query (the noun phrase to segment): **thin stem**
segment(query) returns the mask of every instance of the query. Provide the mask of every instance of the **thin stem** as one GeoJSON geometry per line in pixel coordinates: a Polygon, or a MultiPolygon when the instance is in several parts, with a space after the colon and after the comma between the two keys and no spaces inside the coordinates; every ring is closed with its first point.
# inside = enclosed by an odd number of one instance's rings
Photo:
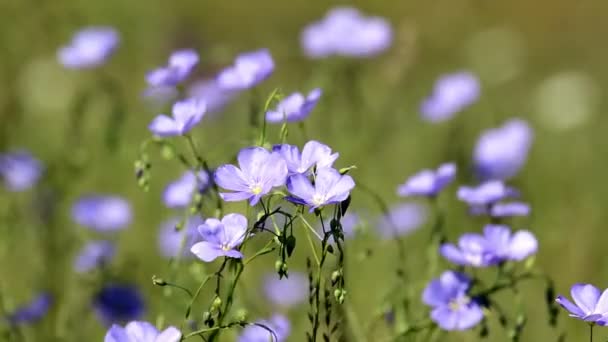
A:
{"type": "Polygon", "coordinates": [[[590,327],[590,331],[589,329],[590,333],[590,342],[593,342],[593,331],[594,325],[593,323],[589,325],[590,327]]]}
{"type": "MultiPolygon", "coordinates": [[[[232,283],[229,290],[224,306],[218,317],[217,327],[221,327],[226,316],[229,312],[231,308],[233,302],[235,289],[241,275],[244,269],[244,265],[239,262],[236,267],[237,267],[236,273],[232,283]]],[[[209,342],[213,341],[217,338],[219,334],[219,330],[215,330],[209,337],[209,342]]]]}
{"type": "MultiPolygon", "coordinates": [[[[317,265],[320,265],[320,260],[316,252],[315,244],[314,243],[309,232],[308,228],[306,231],[305,229],[307,239],[310,245],[313,256],[317,265]]],[[[299,216],[305,224],[305,226],[312,228],[305,219],[301,216],[299,216]]],[[[309,229],[312,231],[316,233],[313,229],[309,229]]]]}
{"type": "Polygon", "coordinates": [[[212,277],[214,275],[208,275],[201,283],[195,293],[191,298],[191,300],[187,308],[185,318],[188,319],[190,315],[192,306],[194,305],[194,303],[198,297],[202,289],[206,284],[212,277]]]}

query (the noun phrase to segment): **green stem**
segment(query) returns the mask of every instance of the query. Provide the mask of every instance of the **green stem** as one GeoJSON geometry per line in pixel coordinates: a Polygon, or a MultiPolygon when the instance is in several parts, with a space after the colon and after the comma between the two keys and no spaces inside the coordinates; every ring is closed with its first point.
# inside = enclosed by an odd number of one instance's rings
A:
{"type": "Polygon", "coordinates": [[[594,324],[592,324],[594,323],[590,324],[590,336],[589,334],[590,338],[590,342],[593,342],[593,332],[594,324]]]}
{"type": "MultiPolygon", "coordinates": [[[[225,319],[231,308],[233,302],[235,289],[241,275],[244,269],[244,265],[240,262],[235,266],[237,267],[235,276],[231,285],[223,308],[219,314],[218,319],[217,326],[221,327],[225,319]]],[[[219,330],[215,330],[209,337],[208,341],[211,342],[215,340],[219,335],[219,330]]]]}

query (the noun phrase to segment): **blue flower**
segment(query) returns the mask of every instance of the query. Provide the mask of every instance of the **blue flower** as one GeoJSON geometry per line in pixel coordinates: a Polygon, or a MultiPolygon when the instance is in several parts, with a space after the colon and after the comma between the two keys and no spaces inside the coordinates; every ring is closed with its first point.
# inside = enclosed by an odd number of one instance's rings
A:
{"type": "Polygon", "coordinates": [[[184,81],[190,74],[192,70],[199,62],[199,56],[197,52],[191,49],[186,49],[173,52],[170,57],[167,66],[159,68],[147,73],[146,78],[149,85],[153,87],[173,87],[184,81]]]}
{"type": "Polygon", "coordinates": [[[14,311],[7,315],[6,319],[9,324],[14,326],[17,325],[32,323],[39,321],[46,315],[53,301],[52,297],[49,293],[43,292],[38,295],[30,302],[18,308],[14,311]]]}
{"type": "Polygon", "coordinates": [[[508,198],[517,197],[520,193],[516,190],[507,186],[501,181],[489,181],[479,185],[476,187],[461,186],[458,190],[458,198],[472,207],[485,207],[490,206],[504,199],[508,198]]]}
{"type": "Polygon", "coordinates": [[[253,87],[270,76],[274,69],[274,62],[267,48],[242,54],[237,57],[234,64],[220,72],[217,78],[217,81],[220,87],[227,90],[243,90],[253,87]]]}
{"type": "Polygon", "coordinates": [[[0,155],[0,175],[3,179],[5,186],[9,191],[18,192],[26,190],[30,188],[36,184],[41,176],[43,171],[43,167],[40,161],[36,159],[28,152],[24,150],[20,150],[0,155]]]}
{"type": "Polygon", "coordinates": [[[186,171],[179,179],[167,185],[162,196],[165,206],[169,208],[181,208],[186,207],[191,203],[195,190],[196,190],[200,193],[204,192],[210,185],[210,179],[209,174],[205,171],[199,171],[196,177],[192,171],[186,171]]]}
{"type": "Polygon", "coordinates": [[[182,251],[181,258],[189,258],[194,257],[190,251],[191,247],[202,239],[197,229],[203,222],[203,220],[197,216],[192,216],[187,219],[187,221],[180,231],[176,229],[176,225],[181,220],[177,218],[170,219],[162,224],[158,239],[159,248],[162,255],[167,258],[174,258],[178,256],[180,250],[182,251]]]}
{"type": "Polygon", "coordinates": [[[458,246],[451,244],[443,244],[440,248],[440,253],[448,260],[458,265],[464,266],[483,267],[496,265],[506,261],[520,261],[536,253],[538,248],[538,242],[532,233],[525,230],[519,230],[514,235],[506,225],[490,225],[485,226],[483,235],[472,233],[463,234],[459,240],[458,246]]]}
{"type": "Polygon", "coordinates": [[[197,99],[194,98],[176,102],[172,108],[172,118],[164,114],[158,115],[149,125],[149,130],[156,135],[162,137],[168,137],[186,134],[201,121],[206,111],[206,107],[205,103],[197,99]]]}
{"type": "Polygon", "coordinates": [[[144,302],[140,292],[134,287],[129,285],[111,284],[103,287],[96,295],[93,300],[93,306],[99,318],[104,324],[109,325],[118,322],[125,322],[138,319],[142,317],[144,313],[144,302]]]}
{"type": "Polygon", "coordinates": [[[445,187],[451,183],[455,177],[456,173],[456,165],[452,163],[442,164],[437,170],[424,170],[409,178],[404,184],[400,185],[397,192],[401,196],[421,196],[434,197],[445,187]]]}
{"type": "Polygon", "coordinates": [[[118,196],[100,195],[88,195],[79,198],[76,203],[72,206],[72,218],[78,224],[94,230],[103,232],[108,231],[116,231],[124,228],[130,224],[132,217],[131,208],[128,202],[124,199],[118,196]]]}
{"type": "Polygon", "coordinates": [[[259,147],[249,147],[241,150],[237,157],[239,167],[232,165],[225,165],[221,166],[215,171],[214,178],[217,185],[223,188],[235,192],[227,193],[219,193],[223,200],[228,201],[240,201],[249,199],[251,207],[256,205],[262,196],[270,192],[272,188],[284,185],[288,171],[284,160],[277,152],[270,152],[263,148],[259,147]]]}
{"type": "Polygon", "coordinates": [[[463,110],[467,107],[476,102],[480,94],[480,85],[476,76],[468,72],[459,72],[442,76],[435,84],[434,89],[432,94],[422,102],[420,110],[422,114],[423,119],[433,122],[441,122],[449,119],[455,114],[463,110]]]}
{"type": "Polygon", "coordinates": [[[313,167],[316,167],[317,169],[331,167],[336,159],[340,156],[337,152],[332,154],[331,148],[317,141],[312,140],[306,143],[303,148],[301,155],[297,146],[289,145],[288,144],[276,145],[273,147],[273,151],[279,153],[286,163],[286,165],[290,175],[295,174],[303,174],[308,175],[313,167]]]}
{"type": "Polygon", "coordinates": [[[178,342],[181,340],[182,334],[176,327],[171,326],[160,332],[156,327],[149,323],[144,321],[131,321],[124,328],[114,323],[105,335],[104,342],[178,342]]]}
{"type": "Polygon", "coordinates": [[[265,326],[263,327],[258,325],[250,325],[246,327],[238,338],[238,342],[282,342],[286,341],[291,329],[288,319],[282,315],[275,314],[268,320],[262,320],[255,323],[265,326]],[[264,328],[265,327],[270,329],[273,333],[264,328]]]}
{"type": "Polygon", "coordinates": [[[306,26],[301,35],[301,44],[306,55],[311,58],[325,58],[333,55],[359,58],[370,57],[377,55],[389,48],[392,42],[392,29],[390,25],[385,19],[378,17],[366,17],[355,8],[345,7],[338,7],[329,11],[323,19],[306,26]]]}
{"type": "Polygon", "coordinates": [[[594,286],[590,284],[574,284],[571,289],[571,295],[574,300],[575,304],[570,301],[566,298],[560,295],[557,297],[556,302],[568,311],[569,311],[569,316],[588,322],[604,326],[608,325],[608,290],[603,291],[602,293],[594,286]]]}
{"type": "Polygon", "coordinates": [[[515,201],[513,202],[504,202],[492,203],[486,206],[471,206],[469,209],[470,214],[477,216],[482,215],[487,215],[494,218],[503,218],[519,216],[528,216],[531,211],[530,205],[523,202],[515,201]]]}
{"type": "Polygon", "coordinates": [[[321,89],[317,88],[311,91],[306,97],[300,93],[297,92],[290,95],[280,101],[277,105],[275,110],[270,110],[266,112],[266,121],[271,123],[292,122],[296,122],[301,121],[308,117],[309,114],[316,105],[322,94],[321,89]]]}
{"type": "Polygon", "coordinates": [[[110,27],[88,27],[76,33],[72,38],[70,44],[59,49],[57,56],[61,64],[65,67],[71,69],[84,69],[97,67],[104,64],[113,53],[121,40],[117,31],[110,27]]]}
{"type": "Polygon", "coordinates": [[[78,254],[74,262],[74,269],[79,273],[85,273],[107,264],[113,259],[116,249],[113,243],[109,241],[93,241],[86,244],[78,254]]]}
{"type": "Polygon", "coordinates": [[[322,168],[317,170],[314,180],[314,185],[308,177],[302,174],[295,174],[289,177],[286,184],[288,190],[292,195],[286,198],[295,203],[301,204],[309,206],[311,211],[329,204],[339,203],[347,199],[355,185],[355,183],[351,176],[347,175],[342,175],[336,170],[332,168],[322,168]]]}
{"type": "Polygon", "coordinates": [[[286,308],[295,306],[301,303],[307,299],[309,292],[308,277],[304,273],[290,271],[288,277],[284,277],[281,279],[276,273],[268,274],[264,279],[264,294],[267,299],[275,305],[286,308]]]}
{"type": "Polygon", "coordinates": [[[194,82],[188,89],[188,93],[189,97],[196,98],[206,103],[208,113],[214,113],[220,111],[235,98],[238,92],[224,89],[219,85],[217,79],[207,79],[194,82]]]}
{"type": "Polygon", "coordinates": [[[243,257],[242,253],[237,249],[243,241],[245,237],[247,229],[247,218],[242,215],[233,213],[223,217],[221,221],[214,218],[206,219],[204,224],[200,225],[198,229],[204,241],[198,242],[191,247],[191,251],[200,259],[206,262],[210,262],[221,256],[241,259],[243,257]]]}
{"type": "Polygon", "coordinates": [[[452,271],[445,271],[440,277],[431,281],[424,290],[422,298],[424,303],[432,307],[431,318],[440,327],[445,330],[466,330],[471,328],[478,324],[483,318],[484,314],[481,305],[467,294],[472,281],[464,274],[452,271]]]}
{"type": "Polygon", "coordinates": [[[512,119],[504,124],[502,127],[488,130],[481,135],[477,142],[474,152],[474,162],[477,175],[483,180],[504,180],[514,177],[524,165],[533,139],[533,131],[525,121],[518,119],[512,119]]]}
{"type": "Polygon", "coordinates": [[[383,239],[391,239],[400,236],[407,235],[420,227],[428,220],[428,210],[426,206],[416,203],[404,203],[392,207],[389,212],[378,219],[376,226],[383,239]]]}

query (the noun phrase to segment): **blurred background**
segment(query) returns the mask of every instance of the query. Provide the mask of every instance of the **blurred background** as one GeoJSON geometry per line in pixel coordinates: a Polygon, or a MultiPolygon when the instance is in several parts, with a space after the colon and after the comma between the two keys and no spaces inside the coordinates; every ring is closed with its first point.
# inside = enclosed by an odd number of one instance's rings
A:
{"type": "MultiPolygon", "coordinates": [[[[157,249],[160,223],[181,213],[165,208],[160,197],[166,183],[181,176],[181,166],[151,153],[152,177],[148,193],[138,187],[133,168],[141,142],[150,137],[147,123],[164,109],[143,98],[146,72],[164,63],[171,52],[180,48],[195,48],[202,58],[188,84],[213,77],[239,53],[268,47],[276,63],[275,73],[255,90],[261,100],[277,87],[285,94],[320,87],[325,93],[306,123],[307,137],[322,141],[340,153],[338,167],[358,166],[352,173],[355,180],[374,189],[391,205],[411,201],[398,198],[395,188],[415,172],[448,161],[458,162],[458,185],[476,183],[470,168],[473,148],[482,131],[502,125],[508,118],[524,118],[534,130],[534,140],[527,163],[512,183],[532,205],[532,216],[514,221],[514,228],[527,228],[537,234],[541,246],[535,264],[555,279],[557,292],[566,294],[574,282],[590,282],[601,288],[608,286],[608,260],[605,256],[608,183],[606,102],[607,64],[608,2],[598,0],[506,1],[468,0],[407,1],[159,1],[84,1],[0,0],[0,151],[26,148],[46,165],[44,185],[32,193],[2,193],[3,245],[0,266],[0,288],[7,310],[29,301],[39,290],[51,290],[57,298],[49,318],[23,330],[28,340],[33,340],[100,340],[106,330],[90,309],[90,297],[98,288],[97,275],[78,275],[71,271],[72,259],[84,242],[97,236],[70,221],[70,208],[76,198],[87,193],[117,194],[129,200],[134,212],[131,226],[113,237],[118,242],[117,259],[112,262],[110,278],[138,285],[146,301],[146,319],[154,323],[161,311],[166,323],[179,324],[188,300],[175,293],[170,301],[151,281],[151,275],[168,276],[170,268],[157,249]],[[333,58],[312,61],[303,54],[299,37],[304,26],[323,17],[329,9],[341,5],[354,6],[366,14],[387,18],[394,30],[393,46],[378,56],[362,59],[333,58]],[[464,70],[474,72],[481,81],[481,99],[448,121],[435,124],[421,120],[419,106],[441,75],[464,70]],[[105,66],[91,71],[65,70],[57,61],[56,52],[80,28],[92,25],[110,25],[120,32],[121,45],[105,66]],[[109,83],[112,95],[93,97],[82,110],[78,101],[85,90],[109,83]],[[65,328],[56,335],[50,334],[59,322],[65,328]],[[118,110],[114,96],[120,98],[118,110]]],[[[397,266],[408,268],[410,281],[423,284],[428,278],[422,262],[430,221],[404,239],[408,258],[398,259],[394,243],[378,238],[373,223],[380,212],[372,198],[355,189],[352,207],[365,214],[366,231],[349,243],[348,299],[363,328],[371,313],[381,312],[383,298],[397,266]]],[[[251,93],[242,93],[220,112],[206,118],[192,133],[212,166],[230,162],[237,151],[248,144],[248,115],[251,93]]],[[[557,331],[547,327],[543,285],[532,281],[521,289],[529,320],[522,341],[551,341],[567,330],[567,341],[578,341],[587,331],[587,326],[561,315],[557,331]]],[[[263,276],[273,272],[274,258],[268,255],[245,272],[242,298],[234,307],[246,307],[252,319],[267,317],[273,312],[261,296],[263,276]]],[[[484,222],[468,216],[465,205],[456,200],[454,184],[439,199],[446,211],[447,236],[453,241],[464,231],[480,231],[484,222]]],[[[289,341],[304,341],[307,308],[305,304],[289,311],[293,331],[289,341]]],[[[175,281],[194,289],[202,269],[183,264],[175,281]]],[[[289,269],[304,271],[306,249],[302,242],[289,269]]],[[[478,331],[446,335],[449,341],[477,341],[478,331]]],[[[489,341],[508,341],[506,335],[491,323],[489,341]]],[[[306,141],[296,128],[290,131],[290,142],[301,146],[306,141]]],[[[383,341],[389,328],[381,326],[370,341],[383,341]]],[[[279,127],[271,127],[269,136],[278,142],[279,127]]],[[[245,212],[244,203],[230,207],[245,212]]]]}

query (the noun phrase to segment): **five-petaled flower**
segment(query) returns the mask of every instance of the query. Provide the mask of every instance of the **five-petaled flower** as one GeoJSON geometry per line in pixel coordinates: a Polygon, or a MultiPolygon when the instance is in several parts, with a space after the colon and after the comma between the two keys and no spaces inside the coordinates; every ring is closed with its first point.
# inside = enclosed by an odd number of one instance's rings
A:
{"type": "Polygon", "coordinates": [[[292,122],[296,122],[304,120],[308,116],[319,100],[322,94],[321,88],[314,89],[306,96],[298,92],[292,94],[278,102],[276,109],[266,111],[266,121],[271,123],[292,122]]]}
{"type": "Polygon", "coordinates": [[[306,205],[310,207],[310,211],[323,206],[344,201],[349,197],[351,191],[356,184],[350,175],[342,175],[336,170],[332,168],[322,168],[318,169],[314,177],[314,185],[308,177],[302,174],[296,174],[289,177],[287,181],[287,188],[291,195],[286,198],[295,203],[306,205]]]}
{"type": "Polygon", "coordinates": [[[441,122],[449,119],[455,114],[461,111],[475,102],[479,98],[480,88],[479,82],[476,76],[468,72],[458,72],[443,76],[436,82],[432,94],[422,102],[420,109],[423,119],[432,122],[441,122]]]}
{"type": "Polygon", "coordinates": [[[84,69],[97,67],[105,63],[107,59],[111,56],[119,44],[120,38],[118,32],[114,29],[110,27],[103,27],[88,27],[76,33],[73,37],[69,45],[60,48],[57,54],[59,62],[65,67],[71,69],[84,69]]]}
{"type": "Polygon", "coordinates": [[[104,342],[177,342],[181,340],[182,334],[176,327],[171,326],[161,332],[153,325],[144,321],[131,321],[124,328],[116,324],[112,325],[105,335],[104,342]]]}
{"type": "Polygon", "coordinates": [[[199,56],[197,52],[191,49],[186,49],[173,52],[169,58],[168,65],[151,71],[146,74],[146,80],[151,87],[173,87],[184,81],[190,74],[192,70],[199,62],[199,56]]]}
{"type": "Polygon", "coordinates": [[[213,218],[206,219],[204,223],[198,229],[204,241],[198,242],[191,247],[191,250],[197,257],[206,262],[210,262],[221,256],[241,259],[244,255],[237,249],[243,241],[245,237],[247,229],[247,219],[242,215],[233,213],[225,216],[220,220],[213,218]]]}
{"type": "Polygon", "coordinates": [[[172,108],[172,118],[164,114],[158,115],[149,125],[149,130],[154,134],[161,137],[168,137],[186,134],[196,125],[200,122],[206,112],[206,107],[205,103],[195,98],[185,100],[176,102],[172,108]]]}
{"type": "Polygon", "coordinates": [[[303,174],[307,175],[314,166],[316,169],[331,167],[336,159],[340,156],[337,152],[332,154],[331,148],[317,141],[312,140],[306,143],[300,152],[297,146],[287,144],[277,145],[273,146],[273,150],[281,155],[285,161],[289,174],[303,174]]]}
{"type": "Polygon", "coordinates": [[[435,197],[441,190],[452,182],[456,174],[456,165],[452,163],[447,163],[441,165],[436,171],[427,169],[420,172],[412,176],[403,184],[399,186],[397,191],[400,196],[420,196],[435,197]]]}
{"type": "Polygon", "coordinates": [[[257,205],[260,198],[272,190],[272,188],[284,185],[288,173],[286,164],[282,157],[276,152],[270,152],[263,148],[259,147],[249,147],[241,150],[237,157],[239,167],[230,164],[221,166],[215,171],[214,178],[217,185],[223,188],[235,192],[227,193],[219,193],[223,200],[228,201],[240,201],[249,199],[251,206],[257,205]]]}
{"type": "Polygon", "coordinates": [[[449,243],[443,244],[440,248],[440,253],[447,259],[455,264],[463,266],[484,267],[496,265],[506,261],[520,261],[536,253],[538,248],[538,242],[531,232],[524,230],[520,230],[513,234],[507,226],[490,224],[485,226],[483,235],[474,233],[463,234],[460,238],[457,246],[449,243]]]}
{"type": "Polygon", "coordinates": [[[566,298],[560,295],[556,298],[556,302],[568,311],[569,311],[569,316],[588,322],[603,326],[608,325],[608,289],[600,293],[600,290],[591,284],[574,284],[571,289],[571,295],[575,303],[573,303],[566,298]]]}
{"type": "Polygon", "coordinates": [[[274,69],[274,62],[267,48],[255,51],[241,54],[236,59],[233,65],[222,70],[217,78],[218,85],[222,88],[228,90],[242,90],[250,88],[256,85],[269,77],[274,69]]]}
{"type": "Polygon", "coordinates": [[[471,298],[468,293],[471,283],[469,277],[464,274],[452,271],[444,271],[440,277],[431,281],[424,290],[422,298],[424,303],[432,307],[431,315],[431,319],[436,323],[444,330],[466,330],[471,328],[480,322],[483,318],[484,314],[481,306],[475,298],[471,298]]]}

